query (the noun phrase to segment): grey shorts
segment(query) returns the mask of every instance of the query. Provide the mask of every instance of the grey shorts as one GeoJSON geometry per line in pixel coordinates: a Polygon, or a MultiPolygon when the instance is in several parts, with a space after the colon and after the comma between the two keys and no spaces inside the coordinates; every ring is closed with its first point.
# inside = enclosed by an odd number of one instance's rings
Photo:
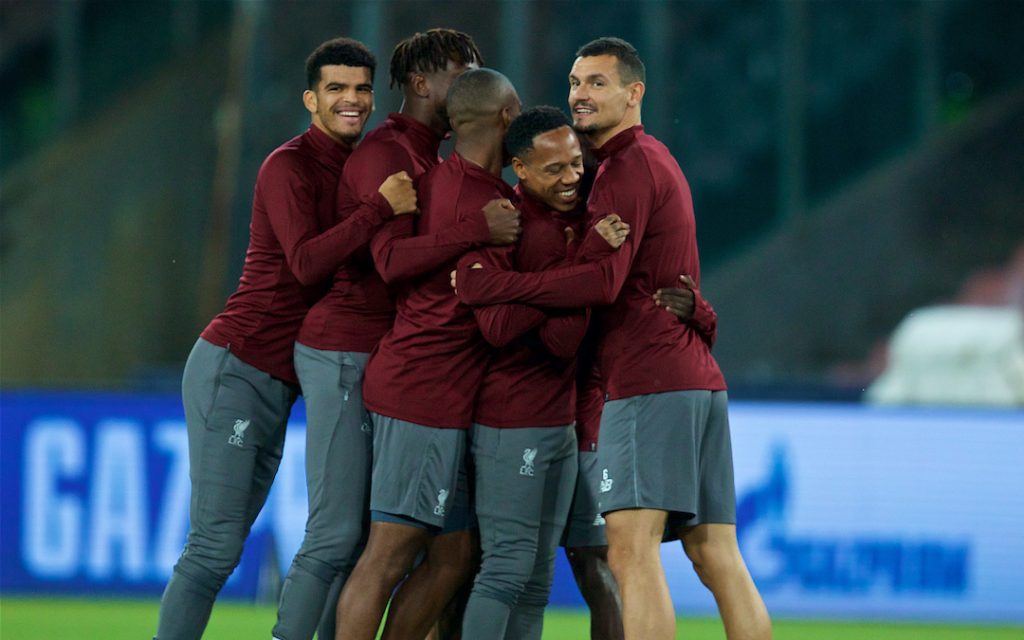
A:
{"type": "Polygon", "coordinates": [[[459,482],[460,471],[465,478],[466,430],[437,428],[417,424],[371,412],[373,424],[373,466],[370,503],[373,520],[398,522],[423,526],[434,531],[455,531],[460,529],[446,526],[449,519],[465,528],[475,526],[467,482],[459,482]]]}
{"type": "Polygon", "coordinates": [[[669,512],[668,531],[675,533],[679,527],[707,523],[735,523],[735,492],[726,393],[697,390],[644,395],[606,402],[602,416],[598,452],[600,475],[598,482],[601,513],[632,508],[658,509],[669,512]]]}
{"type": "Polygon", "coordinates": [[[606,546],[607,542],[604,519],[601,514],[598,502],[598,490],[600,479],[600,470],[598,466],[598,455],[596,451],[580,451],[578,455],[579,465],[578,475],[570,514],[562,540],[562,546],[569,548],[606,546]]]}

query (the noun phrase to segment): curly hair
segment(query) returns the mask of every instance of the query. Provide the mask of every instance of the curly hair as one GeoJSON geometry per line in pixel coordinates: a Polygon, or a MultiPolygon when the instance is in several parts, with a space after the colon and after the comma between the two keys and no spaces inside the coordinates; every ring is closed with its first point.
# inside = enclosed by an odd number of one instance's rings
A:
{"type": "Polygon", "coordinates": [[[447,67],[449,60],[461,65],[474,63],[483,66],[483,59],[473,39],[465,33],[451,29],[435,28],[422,33],[417,33],[401,41],[395,46],[390,63],[390,87],[404,86],[408,81],[410,75],[414,73],[425,73],[442,70],[447,67]]]}
{"type": "Polygon", "coordinates": [[[376,58],[364,44],[354,39],[345,37],[339,37],[325,42],[318,46],[309,56],[306,61],[306,73],[309,90],[315,90],[321,76],[321,67],[328,65],[341,65],[353,67],[367,67],[370,71],[370,78],[372,83],[376,67],[376,58]]]}
{"type": "Polygon", "coordinates": [[[509,157],[521,157],[525,153],[533,149],[533,141],[536,136],[563,127],[572,127],[572,122],[564,112],[554,106],[542,105],[529,108],[521,113],[511,124],[506,134],[504,144],[509,157]]]}

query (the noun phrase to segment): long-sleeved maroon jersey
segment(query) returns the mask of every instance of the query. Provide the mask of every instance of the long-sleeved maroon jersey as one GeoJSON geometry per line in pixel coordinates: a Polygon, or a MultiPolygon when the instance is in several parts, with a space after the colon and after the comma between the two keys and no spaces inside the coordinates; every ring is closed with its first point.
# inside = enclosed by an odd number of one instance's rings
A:
{"type": "Polygon", "coordinates": [[[619,250],[598,262],[536,274],[521,274],[485,269],[479,270],[459,269],[459,296],[473,305],[515,301],[557,307],[609,304],[596,319],[600,333],[597,361],[607,398],[616,399],[659,392],[696,389],[725,390],[725,381],[710,351],[708,336],[714,336],[714,311],[698,296],[694,321],[685,323],[654,305],[653,294],[659,288],[678,286],[678,275],[689,274],[699,283],[699,266],[692,201],[688,184],[668,148],[637,126],[621,132],[595,152],[601,161],[588,202],[590,222],[614,212],[630,225],[631,233],[619,250]]]}
{"type": "Polygon", "coordinates": [[[212,320],[201,335],[207,341],[230,350],[239,359],[271,375],[292,383],[298,382],[292,363],[295,337],[309,308],[325,290],[327,279],[340,264],[340,249],[348,241],[344,230],[333,226],[335,219],[337,182],[349,153],[348,149],[313,125],[306,132],[282,145],[269,155],[260,169],[255,186],[249,244],[238,288],[229,298],[223,311],[212,320]]]}
{"type": "MultiPolygon", "coordinates": [[[[481,336],[471,309],[459,302],[451,290],[449,273],[457,262],[453,258],[440,267],[412,279],[400,288],[397,298],[397,316],[393,327],[383,338],[371,355],[364,378],[364,403],[371,411],[426,426],[465,429],[471,424],[475,398],[484,373],[490,349],[481,336]]],[[[423,176],[418,187],[418,200],[422,212],[418,224],[421,237],[433,235],[475,218],[482,219],[480,211],[489,200],[513,197],[512,189],[501,179],[456,154],[423,176]]],[[[375,261],[381,266],[375,246],[375,261]]]]}
{"type": "Polygon", "coordinates": [[[383,123],[368,134],[349,158],[338,183],[337,202],[340,226],[347,229],[347,243],[343,249],[343,265],[336,271],[331,289],[309,312],[298,335],[298,342],[320,350],[369,352],[392,326],[395,312],[393,301],[387,287],[375,269],[369,247],[370,240],[383,224],[392,218],[392,208],[378,190],[388,176],[404,170],[415,180],[439,162],[438,151],[441,137],[427,126],[402,114],[392,113],[383,123]]]}

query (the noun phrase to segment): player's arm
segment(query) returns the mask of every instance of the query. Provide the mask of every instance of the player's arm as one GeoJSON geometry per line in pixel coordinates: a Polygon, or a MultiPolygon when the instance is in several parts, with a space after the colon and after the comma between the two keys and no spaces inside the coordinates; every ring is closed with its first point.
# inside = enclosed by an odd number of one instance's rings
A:
{"type": "Polygon", "coordinates": [[[679,277],[683,288],[662,288],[657,290],[653,296],[656,304],[693,327],[709,348],[713,347],[717,336],[717,315],[712,306],[701,294],[692,276],[684,275],[679,277]]]}
{"type": "MultiPolygon", "coordinates": [[[[503,347],[515,339],[544,324],[548,315],[538,308],[519,304],[496,304],[477,307],[473,307],[473,313],[482,335],[487,342],[496,347],[503,347]]],[[[473,251],[460,258],[460,264],[479,265],[497,269],[511,269],[511,246],[473,251]]]]}
{"type": "Polygon", "coordinates": [[[569,360],[575,356],[586,334],[590,318],[590,308],[585,309],[557,311],[549,313],[539,330],[539,336],[546,349],[553,355],[561,359],[569,360]]]}
{"type": "Polygon", "coordinates": [[[272,228],[283,250],[290,269],[300,283],[309,285],[329,277],[359,249],[365,246],[376,227],[391,216],[415,211],[415,194],[411,181],[397,175],[387,178],[383,186],[379,181],[374,188],[380,191],[329,229],[321,232],[316,216],[316,197],[301,167],[285,156],[269,160],[261,172],[274,188],[262,188],[262,194],[272,228]]]}
{"type": "Polygon", "coordinates": [[[519,234],[519,212],[506,200],[492,200],[480,210],[471,213],[456,223],[432,234],[416,235],[415,221],[396,219],[382,226],[373,237],[370,244],[371,251],[377,269],[384,281],[390,284],[411,278],[438,268],[463,254],[469,249],[485,244],[505,245],[516,241],[519,234]]]}
{"type": "Polygon", "coordinates": [[[594,262],[535,273],[504,272],[492,269],[475,269],[461,268],[455,276],[460,299],[470,305],[520,302],[548,308],[576,308],[611,304],[617,296],[628,274],[644,231],[649,210],[638,203],[629,203],[632,220],[625,220],[614,214],[600,218],[605,224],[615,229],[615,234],[621,237],[622,243],[611,255],[594,262]]]}

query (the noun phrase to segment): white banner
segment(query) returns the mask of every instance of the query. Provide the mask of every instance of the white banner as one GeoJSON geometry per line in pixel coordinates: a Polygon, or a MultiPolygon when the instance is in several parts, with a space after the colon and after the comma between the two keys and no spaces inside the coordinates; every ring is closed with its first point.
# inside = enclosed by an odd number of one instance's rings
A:
{"type": "MultiPolygon", "coordinates": [[[[1024,413],[990,412],[733,403],[731,417],[738,502],[737,528],[742,552],[772,614],[789,617],[898,618],[1024,622],[1024,413]]],[[[673,597],[680,611],[713,613],[714,601],[696,578],[678,543],[664,546],[663,555],[673,597]]]]}

